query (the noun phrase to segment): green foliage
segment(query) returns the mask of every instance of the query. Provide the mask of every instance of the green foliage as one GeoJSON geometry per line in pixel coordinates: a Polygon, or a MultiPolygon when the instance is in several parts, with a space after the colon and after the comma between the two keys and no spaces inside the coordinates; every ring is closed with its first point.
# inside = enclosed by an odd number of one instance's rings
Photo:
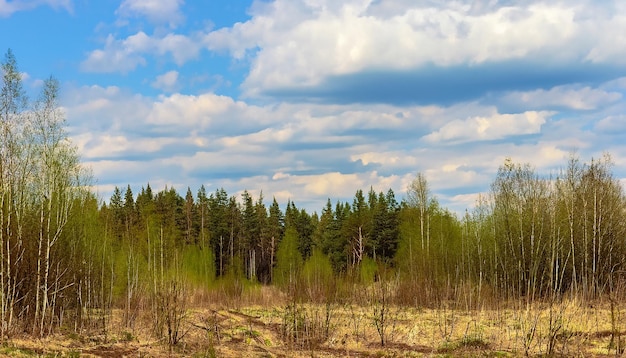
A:
{"type": "Polygon", "coordinates": [[[323,254],[320,250],[314,250],[312,255],[306,261],[303,267],[302,272],[302,276],[305,281],[310,282],[322,283],[328,281],[332,280],[334,276],[331,263],[327,256],[323,254]]]}
{"type": "MultiPolygon", "coordinates": [[[[345,239],[341,234],[343,215],[341,215],[341,211],[336,213],[333,209],[329,198],[322,212],[314,237],[317,245],[325,255],[326,254],[329,258],[336,274],[345,269],[346,259],[345,247],[347,243],[345,239]]],[[[343,210],[343,206],[338,205],[336,210],[343,210]]]]}
{"type": "Polygon", "coordinates": [[[365,257],[361,262],[359,266],[359,278],[361,283],[366,284],[370,284],[375,282],[378,271],[378,264],[373,258],[365,257]]]}
{"type": "Polygon", "coordinates": [[[395,258],[395,263],[403,280],[415,280],[417,275],[421,268],[418,261],[421,261],[424,254],[420,244],[421,240],[419,221],[419,213],[417,209],[409,207],[404,207],[400,214],[399,239],[398,249],[395,258]]]}
{"type": "Polygon", "coordinates": [[[307,293],[310,300],[319,302],[325,299],[329,299],[333,292],[335,279],[332,265],[328,257],[319,250],[314,250],[312,255],[306,261],[303,266],[301,276],[307,293]]]}
{"type": "Polygon", "coordinates": [[[238,302],[244,293],[247,291],[255,288],[256,284],[247,279],[243,270],[242,260],[239,256],[235,256],[232,263],[228,268],[225,274],[216,281],[217,287],[226,297],[236,302],[238,302]]]}
{"type": "Polygon", "coordinates": [[[296,284],[301,269],[303,264],[303,260],[298,247],[299,238],[296,230],[292,227],[287,227],[283,240],[279,244],[276,256],[276,264],[273,275],[274,281],[275,284],[280,287],[290,287],[296,284]]]}
{"type": "Polygon", "coordinates": [[[188,279],[190,283],[198,287],[207,288],[215,279],[215,270],[213,253],[208,248],[202,249],[196,246],[188,246],[183,250],[182,257],[182,275],[188,279]]]}
{"type": "Polygon", "coordinates": [[[142,287],[146,287],[150,282],[150,277],[144,273],[150,272],[148,268],[147,262],[143,256],[133,249],[126,246],[121,246],[113,252],[113,268],[108,268],[113,270],[112,298],[120,302],[125,300],[128,294],[136,293],[142,287]]]}

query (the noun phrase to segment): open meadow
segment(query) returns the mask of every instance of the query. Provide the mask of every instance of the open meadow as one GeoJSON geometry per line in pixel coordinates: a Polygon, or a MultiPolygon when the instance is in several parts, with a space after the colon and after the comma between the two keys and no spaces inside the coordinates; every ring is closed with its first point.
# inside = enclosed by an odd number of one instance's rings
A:
{"type": "Polygon", "coordinates": [[[0,354],[15,357],[39,356],[150,357],[166,356],[219,357],[363,357],[480,356],[503,357],[528,356],[621,356],[624,351],[624,306],[609,302],[583,303],[577,300],[537,303],[527,306],[519,302],[489,308],[467,309],[443,303],[437,308],[403,307],[384,302],[363,292],[363,299],[352,302],[300,303],[272,287],[259,287],[246,292],[236,300],[214,296],[190,295],[185,309],[174,309],[165,323],[166,329],[161,339],[155,338],[153,316],[148,309],[135,312],[136,317],[129,325],[123,322],[124,310],[114,310],[104,319],[95,315],[87,320],[92,324],[76,332],[73,327],[62,327],[59,332],[40,339],[18,335],[5,342],[0,350],[0,354]]]}

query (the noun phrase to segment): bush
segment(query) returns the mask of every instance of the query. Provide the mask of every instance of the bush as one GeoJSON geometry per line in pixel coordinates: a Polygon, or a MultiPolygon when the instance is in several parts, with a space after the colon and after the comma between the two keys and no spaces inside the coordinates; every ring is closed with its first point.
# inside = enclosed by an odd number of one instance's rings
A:
{"type": "Polygon", "coordinates": [[[298,249],[298,242],[299,240],[297,231],[291,227],[286,230],[284,237],[278,246],[278,249],[276,255],[276,265],[274,269],[273,276],[274,283],[279,287],[293,289],[297,282],[302,265],[302,257],[298,249]]]}
{"type": "Polygon", "coordinates": [[[301,277],[309,300],[315,302],[324,302],[334,297],[335,285],[335,279],[330,259],[319,250],[314,250],[310,258],[306,261],[302,270],[301,277]]]}

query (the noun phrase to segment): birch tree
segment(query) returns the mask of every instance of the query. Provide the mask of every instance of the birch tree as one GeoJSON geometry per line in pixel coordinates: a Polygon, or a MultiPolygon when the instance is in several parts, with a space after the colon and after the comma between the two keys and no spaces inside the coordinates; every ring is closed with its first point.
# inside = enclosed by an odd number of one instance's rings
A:
{"type": "MultiPolygon", "coordinates": [[[[65,227],[68,221],[73,203],[78,192],[81,173],[79,160],[75,149],[68,140],[64,129],[65,121],[63,113],[59,110],[58,99],[59,84],[57,80],[52,77],[45,81],[40,100],[36,106],[33,125],[37,150],[38,181],[37,186],[40,212],[39,219],[38,258],[36,286],[35,319],[38,324],[40,334],[44,334],[46,319],[50,319],[48,314],[51,285],[50,279],[53,256],[52,252],[54,247],[61,238],[65,227]]],[[[57,274],[56,280],[60,280],[57,274]]]]}
{"type": "Polygon", "coordinates": [[[28,126],[26,112],[28,99],[23,88],[21,75],[13,52],[9,48],[1,65],[2,79],[0,94],[0,289],[1,299],[0,304],[1,334],[3,338],[7,331],[11,329],[17,292],[18,281],[16,277],[17,269],[16,265],[21,256],[21,241],[16,239],[14,229],[21,226],[16,215],[16,208],[20,208],[24,202],[18,202],[19,185],[25,180],[24,174],[31,166],[23,161],[24,157],[23,146],[26,137],[25,130],[28,126]]]}

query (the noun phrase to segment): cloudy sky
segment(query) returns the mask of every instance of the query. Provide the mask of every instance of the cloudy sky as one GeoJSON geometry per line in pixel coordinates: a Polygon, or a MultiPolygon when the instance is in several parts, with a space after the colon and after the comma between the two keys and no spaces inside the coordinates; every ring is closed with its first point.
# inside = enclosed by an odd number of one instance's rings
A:
{"type": "Polygon", "coordinates": [[[268,203],[273,196],[282,204],[291,198],[298,206],[319,211],[327,198],[350,200],[357,189],[394,190],[402,199],[406,186],[418,171],[424,173],[440,203],[458,213],[473,207],[477,192],[487,192],[497,170],[507,156],[520,163],[531,163],[541,174],[557,173],[573,152],[586,162],[608,151],[615,162],[614,176],[626,179],[626,41],[626,2],[585,0],[551,1],[521,0],[135,0],[0,0],[0,50],[12,49],[24,74],[26,88],[36,94],[42,79],[54,74],[62,83],[62,101],[71,138],[78,147],[84,163],[92,168],[98,192],[107,200],[113,187],[130,185],[136,191],[149,182],[156,191],[173,184],[183,195],[188,185],[195,193],[202,183],[211,191],[223,187],[232,195],[247,189],[256,195],[261,189],[268,203]]]}

